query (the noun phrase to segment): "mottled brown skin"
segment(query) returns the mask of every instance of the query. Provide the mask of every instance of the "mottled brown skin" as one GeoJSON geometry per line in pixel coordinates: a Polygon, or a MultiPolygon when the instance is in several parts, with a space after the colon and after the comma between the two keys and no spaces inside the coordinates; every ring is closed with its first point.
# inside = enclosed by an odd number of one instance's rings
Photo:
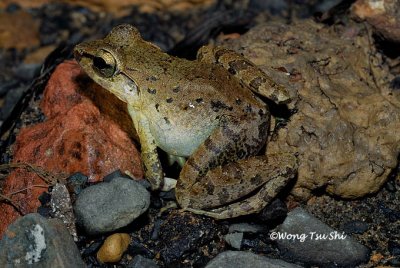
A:
{"type": "Polygon", "coordinates": [[[235,52],[218,47],[203,47],[199,52],[197,61],[190,61],[169,56],[154,45],[143,40],[136,28],[129,25],[119,25],[105,39],[78,44],[75,49],[75,56],[82,67],[92,79],[114,94],[126,103],[141,142],[142,154],[146,177],[151,183],[154,191],[162,186],[163,174],[157,152],[158,146],[172,156],[189,157],[182,169],[176,188],[177,201],[183,209],[221,219],[239,216],[260,211],[295,174],[296,161],[293,156],[286,154],[272,156],[268,159],[264,156],[255,156],[267,140],[270,115],[267,107],[251,90],[268,97],[277,103],[288,102],[289,98],[284,88],[276,84],[259,69],[250,62],[235,52]]]}

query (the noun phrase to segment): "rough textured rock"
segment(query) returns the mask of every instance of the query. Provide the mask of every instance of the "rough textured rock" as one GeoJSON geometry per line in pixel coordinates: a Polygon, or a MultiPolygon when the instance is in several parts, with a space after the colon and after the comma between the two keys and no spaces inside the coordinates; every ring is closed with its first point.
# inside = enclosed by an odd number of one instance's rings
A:
{"type": "Polygon", "coordinates": [[[75,217],[73,211],[73,207],[72,207],[70,195],[65,184],[58,183],[53,186],[51,193],[51,198],[50,202],[51,210],[51,214],[53,218],[56,218],[61,220],[75,241],[79,241],[78,240],[77,232],[75,224],[75,217]]]}
{"type": "Polygon", "coordinates": [[[98,234],[113,231],[119,228],[126,226],[148,209],[150,202],[150,194],[141,184],[134,180],[123,178],[115,178],[108,182],[103,182],[84,189],[78,196],[74,206],[75,214],[78,222],[85,230],[89,234],[98,234]]]}
{"type": "Polygon", "coordinates": [[[373,0],[358,0],[353,4],[351,9],[354,16],[360,20],[364,20],[373,26],[376,31],[388,40],[400,43],[400,0],[383,0],[379,1],[373,0]]]}
{"type": "Polygon", "coordinates": [[[106,238],[106,239],[101,247],[97,253],[97,258],[100,262],[105,263],[112,262],[116,262],[120,261],[123,254],[127,249],[131,240],[129,234],[123,233],[116,233],[106,238]]]}
{"type": "Polygon", "coordinates": [[[400,91],[390,89],[389,84],[393,77],[381,67],[379,53],[372,50],[368,37],[361,30],[365,27],[356,24],[345,28],[325,27],[310,21],[306,21],[293,25],[286,25],[280,22],[273,22],[255,27],[237,40],[229,41],[224,44],[239,51],[279,82],[286,86],[290,92],[294,101],[288,107],[296,110],[285,127],[275,130],[267,149],[270,153],[283,152],[298,152],[299,165],[298,180],[292,192],[296,196],[305,199],[309,198],[312,190],[326,187],[326,192],[345,198],[357,198],[377,191],[386,180],[389,173],[397,165],[397,157],[400,151],[400,91]]]}
{"type": "Polygon", "coordinates": [[[300,266],[293,264],[277,259],[273,259],[258,255],[250,252],[238,251],[225,251],[218,255],[206,265],[206,268],[229,268],[233,267],[250,268],[266,268],[264,267],[273,268],[300,268],[300,266]]]}
{"type": "Polygon", "coordinates": [[[296,261],[304,262],[310,265],[315,265],[323,267],[334,265],[342,267],[354,267],[358,264],[368,261],[369,250],[365,247],[344,233],[336,231],[323,223],[313,216],[309,214],[302,208],[297,208],[290,212],[284,222],[277,229],[274,237],[282,254],[288,259],[296,261]]]}
{"type": "Polygon", "coordinates": [[[57,219],[52,219],[48,220],[42,217],[38,214],[28,214],[15,222],[9,226],[0,242],[0,267],[8,268],[15,267],[86,267],[81,258],[79,251],[72,238],[63,224],[57,219]]]}
{"type": "MultiPolygon", "coordinates": [[[[59,65],[48,82],[41,105],[44,113],[48,119],[44,122],[21,129],[13,148],[13,161],[27,163],[42,167],[53,173],[70,173],[81,172],[88,176],[90,181],[97,181],[114,170],[119,169],[126,172],[137,179],[143,176],[139,154],[132,141],[123,129],[133,128],[131,124],[128,128],[127,122],[121,126],[100,112],[98,107],[104,107],[105,112],[110,111],[115,117],[119,115],[118,103],[112,103],[112,97],[105,97],[95,84],[86,81],[85,96],[79,89],[78,81],[83,76],[79,66],[74,62],[69,61],[59,65]],[[104,99],[103,103],[99,103],[99,99],[104,99]]],[[[46,185],[36,174],[17,168],[6,180],[3,191],[5,195],[29,187],[26,191],[13,195],[11,199],[19,206],[24,213],[34,212],[39,205],[37,198],[46,188],[31,187],[35,185],[46,185]]],[[[0,235],[7,225],[19,216],[11,206],[4,204],[0,204],[0,210],[4,210],[4,220],[0,222],[0,235]]],[[[125,118],[122,116],[114,118],[125,118]]]]}

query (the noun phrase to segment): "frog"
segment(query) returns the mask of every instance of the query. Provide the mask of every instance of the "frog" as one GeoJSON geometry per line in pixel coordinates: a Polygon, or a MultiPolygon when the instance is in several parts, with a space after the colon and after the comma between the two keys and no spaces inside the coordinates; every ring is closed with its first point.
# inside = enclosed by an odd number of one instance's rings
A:
{"type": "Polygon", "coordinates": [[[290,95],[286,88],[272,79],[253,63],[237,52],[220,46],[205,45],[199,49],[195,61],[169,55],[154,44],[143,39],[138,29],[128,24],[124,24],[114,27],[107,36],[101,39],[80,43],[74,47],[74,57],[88,76],[127,105],[127,109],[139,138],[145,177],[150,183],[153,192],[163,187],[164,174],[159,155],[159,149],[178,159],[185,159],[175,189],[176,201],[183,210],[218,219],[233,218],[259,212],[270,203],[283,188],[295,177],[297,170],[296,157],[291,153],[259,154],[261,149],[266,145],[270,128],[271,117],[268,106],[259,96],[263,96],[278,104],[285,105],[290,102],[290,95]]]}

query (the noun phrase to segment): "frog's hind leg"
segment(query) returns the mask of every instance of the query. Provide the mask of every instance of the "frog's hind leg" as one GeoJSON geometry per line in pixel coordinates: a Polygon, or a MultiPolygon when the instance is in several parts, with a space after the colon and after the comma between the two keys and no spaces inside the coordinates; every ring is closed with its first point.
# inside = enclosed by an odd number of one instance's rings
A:
{"type": "MultiPolygon", "coordinates": [[[[260,212],[266,205],[268,205],[280,190],[286,186],[289,181],[296,175],[296,158],[290,154],[274,154],[269,156],[269,164],[258,169],[258,172],[262,172],[265,177],[261,180],[265,183],[257,188],[255,194],[248,198],[244,197],[240,200],[227,205],[221,206],[222,207],[207,210],[203,209],[187,208],[185,210],[201,215],[205,215],[217,219],[226,219],[260,212]]],[[[255,161],[258,162],[260,157],[247,158],[248,163],[255,161]]],[[[261,157],[266,158],[266,155],[261,157]]],[[[251,177],[248,181],[251,182],[251,177]]]]}
{"type": "MultiPolygon", "coordinates": [[[[247,115],[239,119],[232,116],[223,116],[220,120],[219,125],[188,159],[182,169],[175,189],[177,200],[181,207],[202,208],[208,208],[215,207],[221,204],[221,199],[225,203],[232,201],[243,195],[242,190],[253,191],[248,187],[244,189],[238,189],[235,187],[247,184],[242,182],[242,169],[249,169],[247,163],[244,159],[241,164],[236,161],[256,154],[260,148],[266,141],[269,124],[269,117],[264,117],[258,120],[258,127],[253,127],[254,118],[257,114],[247,115]]],[[[257,169],[256,165],[261,166],[267,162],[257,164],[253,165],[253,170],[257,169]]]]}
{"type": "Polygon", "coordinates": [[[286,89],[281,85],[273,81],[274,80],[253,63],[235,51],[224,48],[220,46],[212,47],[214,46],[204,46],[197,52],[197,59],[203,62],[214,64],[219,64],[240,80],[253,91],[270,99],[278,104],[290,102],[290,96],[286,89]]]}

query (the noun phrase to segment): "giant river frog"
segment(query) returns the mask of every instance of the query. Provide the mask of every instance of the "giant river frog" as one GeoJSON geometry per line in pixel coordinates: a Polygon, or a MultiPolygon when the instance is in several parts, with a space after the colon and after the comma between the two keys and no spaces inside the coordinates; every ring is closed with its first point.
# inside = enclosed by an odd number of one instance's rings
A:
{"type": "Polygon", "coordinates": [[[220,219],[230,218],[257,212],[267,205],[295,174],[297,167],[296,158],[292,155],[285,153],[267,156],[256,156],[266,142],[270,124],[270,114],[267,106],[254,92],[264,96],[279,104],[289,102],[289,96],[285,88],[276,83],[255,65],[238,53],[221,47],[204,46],[198,51],[197,60],[192,61],[167,55],[158,47],[142,39],[140,33],[135,27],[126,24],[115,27],[104,39],[81,43],[75,47],[74,53],[75,57],[85,72],[96,82],[125,102],[140,140],[142,158],[146,177],[150,182],[154,191],[161,188],[164,176],[157,151],[157,146],[172,156],[188,158],[182,168],[176,187],[176,197],[180,206],[186,210],[220,219]]]}

